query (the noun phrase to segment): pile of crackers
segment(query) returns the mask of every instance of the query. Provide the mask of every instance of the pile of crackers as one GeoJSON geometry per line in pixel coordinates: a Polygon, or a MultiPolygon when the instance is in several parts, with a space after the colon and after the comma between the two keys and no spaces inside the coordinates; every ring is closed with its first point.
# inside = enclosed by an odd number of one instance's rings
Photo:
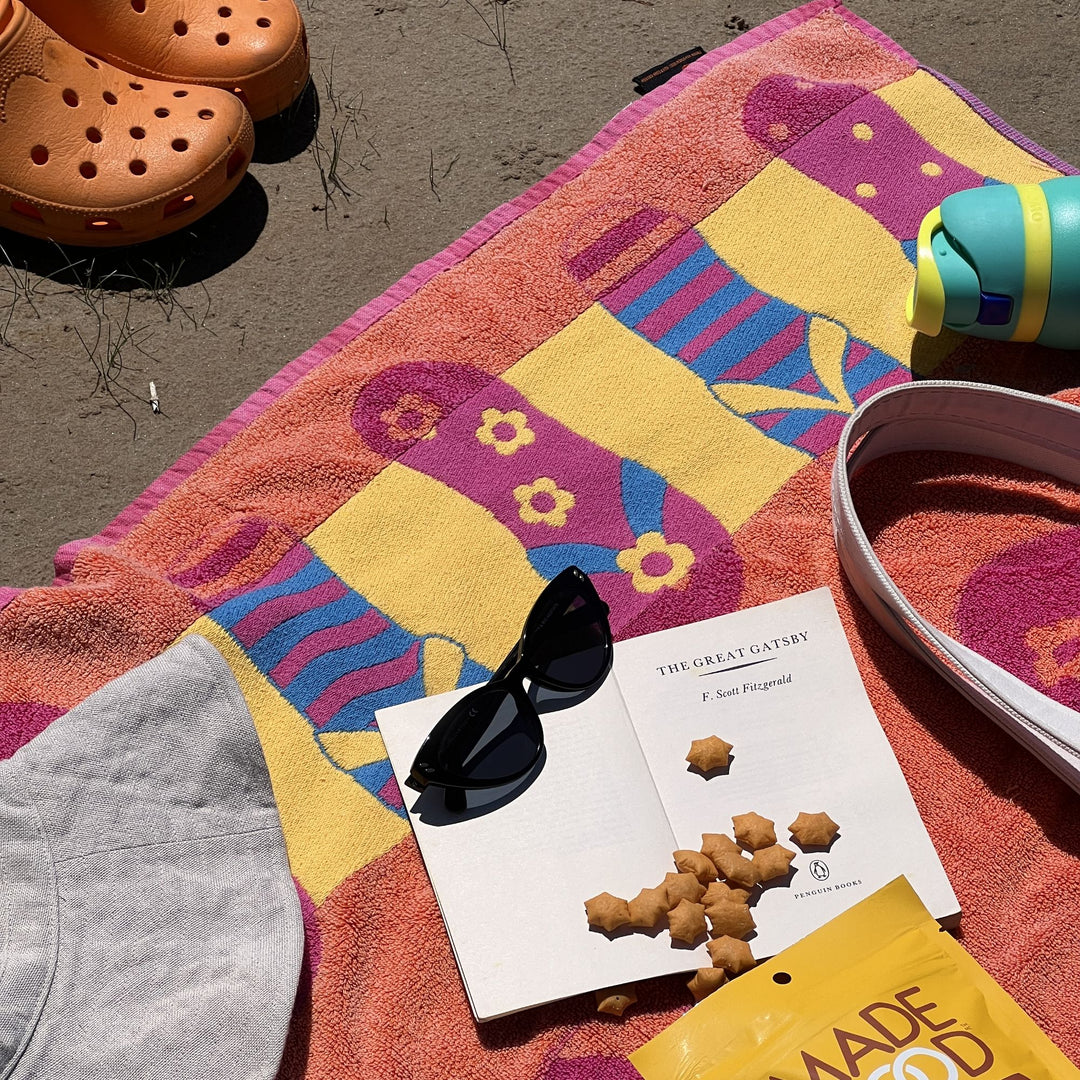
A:
{"type": "MultiPolygon", "coordinates": [[[[698,970],[687,984],[696,1001],[700,1001],[732,977],[756,965],[747,939],[757,927],[749,906],[758,886],[790,876],[790,864],[797,853],[777,843],[774,822],[754,812],[732,816],[733,837],[723,833],[703,833],[700,850],[681,849],[673,852],[675,871],[667,873],[660,885],[644,888],[629,901],[605,892],[584,902],[589,925],[610,934],[626,927],[653,931],[666,916],[670,938],[694,946],[708,933],[707,947],[714,966],[698,970]]],[[[802,848],[823,848],[832,843],[840,827],[825,813],[800,813],[788,828],[794,841],[802,848]]],[[[598,1010],[619,1015],[637,999],[632,987],[597,992],[598,1010]]]]}

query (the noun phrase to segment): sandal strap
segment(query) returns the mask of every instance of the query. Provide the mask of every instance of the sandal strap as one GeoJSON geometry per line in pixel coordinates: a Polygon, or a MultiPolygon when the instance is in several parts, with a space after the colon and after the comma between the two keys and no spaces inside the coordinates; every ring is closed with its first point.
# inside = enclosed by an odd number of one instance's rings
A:
{"type": "Polygon", "coordinates": [[[0,36],[0,124],[7,121],[7,99],[10,88],[21,77],[32,77],[45,81],[47,77],[44,55],[45,44],[56,36],[41,20],[31,17],[25,6],[18,0],[12,0],[13,9],[11,19],[0,36]]]}

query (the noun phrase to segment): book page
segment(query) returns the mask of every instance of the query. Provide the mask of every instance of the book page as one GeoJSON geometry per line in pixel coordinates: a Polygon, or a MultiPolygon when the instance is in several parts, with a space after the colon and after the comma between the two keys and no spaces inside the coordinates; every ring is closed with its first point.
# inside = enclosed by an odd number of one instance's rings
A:
{"type": "Polygon", "coordinates": [[[429,875],[431,879],[475,1016],[483,1020],[586,991],[697,967],[709,963],[668,938],[665,919],[662,934],[621,931],[611,937],[588,926],[583,901],[605,891],[627,899],[663,880],[676,845],[614,679],[610,677],[594,695],[568,709],[542,713],[547,757],[534,781],[511,800],[502,803],[499,792],[483,794],[492,810],[482,814],[477,794],[470,792],[470,808],[463,814],[448,813],[439,790],[418,795],[404,785],[414,756],[428,733],[462,690],[378,711],[377,719],[429,875]]]}
{"type": "Polygon", "coordinates": [[[828,588],[824,588],[769,604],[618,643],[613,668],[678,846],[699,849],[703,832],[732,833],[732,815],[753,811],[775,821],[778,842],[796,852],[790,876],[762,889],[752,909],[758,928],[750,944],[758,959],[773,955],[897,877],[905,875],[934,917],[946,920],[958,914],[958,904],[916,808],[897,761],[867,697],[828,588]],[[828,850],[801,850],[786,828],[802,812],[827,812],[841,830],[828,850]],[[703,776],[684,760],[692,740],[715,735],[734,745],[727,774],[703,776]]]}

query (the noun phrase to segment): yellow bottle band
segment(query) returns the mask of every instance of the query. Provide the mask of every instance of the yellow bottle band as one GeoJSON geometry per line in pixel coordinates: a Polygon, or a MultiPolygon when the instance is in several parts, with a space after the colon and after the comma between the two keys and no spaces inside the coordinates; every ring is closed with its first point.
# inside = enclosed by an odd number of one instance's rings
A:
{"type": "Polygon", "coordinates": [[[1015,329],[1010,341],[1035,341],[1042,329],[1048,307],[1051,279],[1051,227],[1049,207],[1043,189],[1037,184],[1017,184],[1015,188],[1020,200],[1024,228],[1025,258],[1023,296],[1015,329]]]}
{"type": "Polygon", "coordinates": [[[917,241],[916,270],[915,283],[907,298],[906,311],[907,321],[911,327],[928,336],[937,336],[942,328],[945,310],[945,296],[943,282],[934,258],[931,244],[934,233],[943,226],[939,206],[926,214],[920,225],[917,241]]]}

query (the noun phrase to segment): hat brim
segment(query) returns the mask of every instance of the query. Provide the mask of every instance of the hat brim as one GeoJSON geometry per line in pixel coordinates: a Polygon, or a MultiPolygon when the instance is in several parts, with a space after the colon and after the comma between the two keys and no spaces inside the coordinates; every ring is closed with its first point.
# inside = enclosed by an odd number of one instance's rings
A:
{"type": "Polygon", "coordinates": [[[60,718],[0,766],[0,854],[4,887],[0,919],[6,937],[0,985],[0,1070],[16,1080],[45,1077],[116,1078],[272,1080],[279,1066],[304,949],[301,913],[262,750],[241,692],[225,661],[204,638],[188,637],[158,657],[115,680],[60,718]]]}

